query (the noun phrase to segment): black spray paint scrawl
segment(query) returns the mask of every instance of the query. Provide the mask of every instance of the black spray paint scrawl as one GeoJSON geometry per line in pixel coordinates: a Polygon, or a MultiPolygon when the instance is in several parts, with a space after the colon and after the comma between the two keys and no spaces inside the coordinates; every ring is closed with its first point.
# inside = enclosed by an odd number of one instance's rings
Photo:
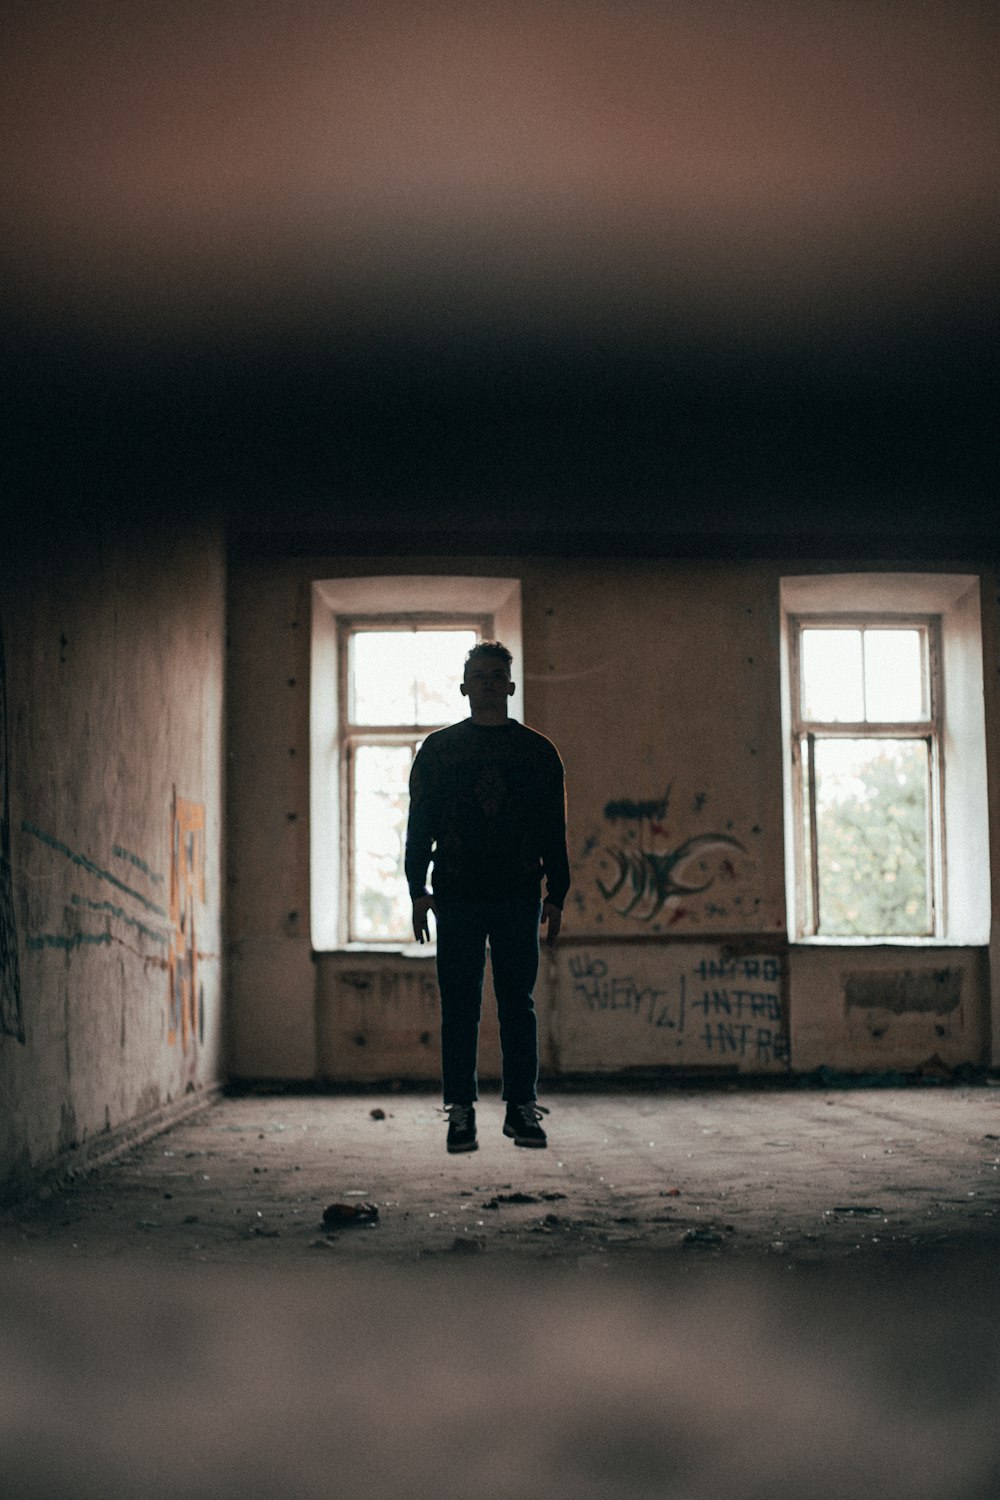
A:
{"type": "Polygon", "coordinates": [[[606,900],[625,900],[616,909],[621,916],[631,915],[642,902],[648,903],[640,920],[649,921],[658,914],[669,899],[677,896],[698,894],[708,889],[714,881],[712,876],[700,883],[684,881],[680,872],[687,862],[715,847],[731,847],[744,854],[745,846],[728,834],[705,834],[691,837],[670,852],[656,853],[628,848],[607,848],[606,852],[616,866],[616,877],[610,887],[598,879],[598,888],[606,900]]]}

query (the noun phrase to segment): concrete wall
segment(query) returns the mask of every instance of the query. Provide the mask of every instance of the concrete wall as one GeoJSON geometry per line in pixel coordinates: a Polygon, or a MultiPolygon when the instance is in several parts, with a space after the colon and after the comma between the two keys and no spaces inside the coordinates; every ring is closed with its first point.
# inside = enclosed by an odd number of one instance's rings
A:
{"type": "MultiPolygon", "coordinates": [[[[437,1018],[432,964],[416,954],[312,953],[308,924],[309,597],[313,579],[397,573],[479,574],[521,578],[523,600],[525,721],[555,739],[567,767],[572,885],[558,954],[544,954],[538,989],[543,1067],[562,1073],[682,1068],[773,1073],[792,1067],[919,1067],[936,1053],[950,1064],[987,1060],[990,972],[985,949],[892,948],[845,954],[842,949],[789,950],[786,928],[779,653],[779,581],[785,569],[771,562],[552,561],[511,559],[242,559],[230,564],[229,816],[232,1066],[236,1075],[349,1080],[437,1077],[437,1018]],[[943,1024],[919,976],[940,971],[954,979],[943,1024]],[[870,975],[885,972],[890,1022],[874,1014],[870,975]]],[[[490,1023],[482,1047],[483,1074],[496,1071],[495,1036],[490,1023]]],[[[996,674],[997,641],[988,638],[986,672],[996,674]]]]}
{"type": "Polygon", "coordinates": [[[65,546],[6,561],[1,610],[5,671],[3,885],[0,915],[2,1002],[0,1049],[0,1185],[18,1185],[74,1147],[99,1148],[102,1137],[197,1094],[223,1076],[221,892],[225,557],[221,533],[185,526],[183,535],[69,538],[65,546]]]}

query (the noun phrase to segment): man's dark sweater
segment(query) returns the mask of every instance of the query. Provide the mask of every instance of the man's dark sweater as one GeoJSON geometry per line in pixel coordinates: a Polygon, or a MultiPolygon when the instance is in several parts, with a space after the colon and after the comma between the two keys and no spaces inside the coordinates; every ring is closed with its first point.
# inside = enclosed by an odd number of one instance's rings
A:
{"type": "Polygon", "coordinates": [[[428,736],[415,758],[410,777],[410,807],[404,868],[412,898],[423,896],[428,866],[433,855],[433,891],[435,896],[487,900],[539,895],[542,874],[546,879],[546,900],[561,908],[570,885],[566,845],[564,771],[557,749],[546,737],[511,719],[500,725],[479,725],[470,718],[428,736]]]}

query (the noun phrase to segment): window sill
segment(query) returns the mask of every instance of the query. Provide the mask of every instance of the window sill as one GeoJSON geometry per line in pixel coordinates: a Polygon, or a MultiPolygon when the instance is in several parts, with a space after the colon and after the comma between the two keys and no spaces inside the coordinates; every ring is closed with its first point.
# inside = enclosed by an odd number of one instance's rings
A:
{"type": "Polygon", "coordinates": [[[946,937],[917,937],[895,936],[863,937],[837,936],[806,936],[790,939],[790,948],[859,948],[948,949],[981,947],[985,945],[963,939],[950,939],[946,937]]]}
{"type": "Polygon", "coordinates": [[[329,948],[313,949],[313,958],[362,955],[370,957],[376,955],[398,958],[419,959],[434,959],[436,955],[436,943],[363,943],[359,942],[345,944],[329,948]]]}

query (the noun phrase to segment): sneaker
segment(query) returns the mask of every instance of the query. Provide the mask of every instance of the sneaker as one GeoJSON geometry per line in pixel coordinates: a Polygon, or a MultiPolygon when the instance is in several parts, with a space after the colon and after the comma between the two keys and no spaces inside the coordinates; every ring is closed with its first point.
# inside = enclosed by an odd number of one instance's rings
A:
{"type": "Polygon", "coordinates": [[[478,1149],[475,1113],[473,1104],[452,1104],[444,1107],[449,1119],[446,1145],[449,1153],[456,1153],[472,1151],[478,1149]]]}
{"type": "Polygon", "coordinates": [[[543,1148],[547,1147],[547,1137],[540,1123],[540,1117],[549,1111],[533,1100],[521,1104],[508,1103],[503,1129],[504,1136],[513,1138],[516,1145],[524,1147],[543,1148]]]}

